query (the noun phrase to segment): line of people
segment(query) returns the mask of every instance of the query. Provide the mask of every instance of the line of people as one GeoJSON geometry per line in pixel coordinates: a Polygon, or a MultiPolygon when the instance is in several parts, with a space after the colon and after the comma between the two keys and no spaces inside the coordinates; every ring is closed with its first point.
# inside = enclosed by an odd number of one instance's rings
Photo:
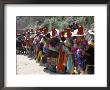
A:
{"type": "Polygon", "coordinates": [[[89,43],[89,41],[85,39],[85,35],[86,35],[83,30],[83,27],[74,23],[74,24],[69,26],[64,30],[61,31],[57,30],[54,26],[50,32],[49,33],[48,28],[44,27],[45,28],[38,28],[35,30],[29,30],[21,34],[17,34],[16,44],[17,46],[17,54],[19,54],[19,53],[28,55],[32,57],[36,60],[36,63],[39,63],[45,66],[44,71],[49,70],[56,73],[69,74],[94,74],[94,35],[90,33],[90,34],[92,37],[91,41],[89,43]]]}

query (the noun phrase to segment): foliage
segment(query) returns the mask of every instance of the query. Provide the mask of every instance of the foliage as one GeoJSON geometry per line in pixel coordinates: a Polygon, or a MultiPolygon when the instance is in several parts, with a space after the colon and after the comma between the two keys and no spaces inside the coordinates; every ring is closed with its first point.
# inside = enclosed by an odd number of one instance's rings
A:
{"type": "Polygon", "coordinates": [[[93,27],[94,21],[94,16],[17,16],[16,18],[17,30],[22,29],[22,30],[28,28],[33,28],[33,29],[40,26],[43,27],[47,27],[50,31],[53,26],[60,30],[64,29],[65,28],[69,26],[67,25],[71,25],[75,20],[79,25],[83,25],[83,26],[85,30],[85,31],[91,28],[92,25],[93,27]]]}

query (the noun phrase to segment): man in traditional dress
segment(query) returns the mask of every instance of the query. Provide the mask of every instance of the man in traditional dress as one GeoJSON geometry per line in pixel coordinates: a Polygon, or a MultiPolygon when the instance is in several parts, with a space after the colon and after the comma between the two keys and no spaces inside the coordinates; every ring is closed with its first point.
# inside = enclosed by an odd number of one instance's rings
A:
{"type": "Polygon", "coordinates": [[[65,64],[64,60],[65,62],[65,55],[64,50],[63,46],[64,48],[63,42],[59,44],[59,47],[58,52],[59,50],[58,61],[56,67],[57,72],[61,73],[65,73],[65,69],[64,62],[65,64]]]}

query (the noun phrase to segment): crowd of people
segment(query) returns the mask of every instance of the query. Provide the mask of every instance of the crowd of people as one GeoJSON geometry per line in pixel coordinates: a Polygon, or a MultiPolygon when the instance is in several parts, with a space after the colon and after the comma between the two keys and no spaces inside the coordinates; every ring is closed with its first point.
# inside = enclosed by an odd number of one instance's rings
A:
{"type": "Polygon", "coordinates": [[[16,36],[16,48],[17,54],[24,54],[31,57],[34,57],[36,63],[39,63],[45,66],[44,70],[49,70],[55,73],[66,74],[94,74],[94,30],[89,31],[88,33],[90,34],[91,38],[91,40],[89,41],[85,38],[86,36],[85,32],[84,34],[84,29],[82,25],[79,25],[75,23],[72,23],[74,24],[68,26],[68,27],[63,30],[59,30],[54,27],[53,26],[50,32],[47,27],[41,27],[34,30],[33,29],[24,31],[21,33],[17,33],[16,36]]]}

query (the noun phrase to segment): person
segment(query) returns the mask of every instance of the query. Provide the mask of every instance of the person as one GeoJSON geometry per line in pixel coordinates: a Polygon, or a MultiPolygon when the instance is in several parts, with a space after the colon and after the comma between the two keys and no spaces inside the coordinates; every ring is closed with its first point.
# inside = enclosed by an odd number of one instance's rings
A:
{"type": "Polygon", "coordinates": [[[94,74],[94,43],[93,45],[94,41],[90,41],[92,42],[88,45],[88,48],[85,52],[85,57],[87,60],[87,67],[86,65],[87,73],[90,74],[94,74]]]}
{"type": "Polygon", "coordinates": [[[43,52],[42,63],[45,64],[46,67],[47,61],[48,52],[49,46],[49,41],[47,40],[43,47],[43,52]]]}
{"type": "Polygon", "coordinates": [[[85,50],[88,45],[88,44],[87,40],[83,39],[80,43],[80,47],[79,45],[80,49],[80,53],[81,65],[81,73],[84,74],[85,72],[87,63],[85,62],[87,62],[87,58],[84,58],[85,54],[87,54],[85,51],[85,50]]]}
{"type": "Polygon", "coordinates": [[[25,36],[22,40],[22,47],[23,51],[22,49],[24,55],[25,53],[26,55],[26,41],[25,36]]]}
{"type": "Polygon", "coordinates": [[[37,51],[36,58],[36,62],[40,62],[43,54],[42,51],[43,53],[43,48],[44,44],[43,37],[41,38],[40,36],[40,40],[38,44],[37,43],[36,53],[37,51]]]}
{"type": "Polygon", "coordinates": [[[67,39],[65,42],[65,44],[64,51],[67,57],[66,59],[68,59],[64,62],[66,62],[66,73],[69,74],[74,74],[74,56],[71,50],[71,48],[72,44],[71,39],[67,39]]]}
{"type": "Polygon", "coordinates": [[[20,35],[17,34],[16,39],[16,44],[17,54],[21,54],[20,53],[21,42],[20,35]]]}
{"type": "Polygon", "coordinates": [[[84,54],[82,52],[87,44],[88,43],[87,40],[86,41],[84,35],[86,35],[82,33],[82,35],[80,32],[80,36],[77,32],[76,38],[74,39],[74,43],[73,50],[75,58],[74,56],[74,62],[76,69],[77,73],[80,74],[84,74],[85,66],[85,59],[82,58],[82,54],[84,54]]]}
{"type": "Polygon", "coordinates": [[[29,38],[29,56],[32,57],[30,56],[34,55],[34,51],[33,42],[33,38],[29,38]]]}
{"type": "Polygon", "coordinates": [[[90,30],[88,31],[91,37],[91,39],[88,43],[88,47],[87,45],[85,52],[85,57],[87,60],[86,73],[90,74],[94,74],[94,30],[90,30]]]}
{"type": "Polygon", "coordinates": [[[58,61],[56,67],[57,72],[60,73],[65,73],[64,58],[64,54],[65,55],[63,48],[64,47],[63,43],[60,43],[59,46],[58,52],[59,50],[58,61]]]}

